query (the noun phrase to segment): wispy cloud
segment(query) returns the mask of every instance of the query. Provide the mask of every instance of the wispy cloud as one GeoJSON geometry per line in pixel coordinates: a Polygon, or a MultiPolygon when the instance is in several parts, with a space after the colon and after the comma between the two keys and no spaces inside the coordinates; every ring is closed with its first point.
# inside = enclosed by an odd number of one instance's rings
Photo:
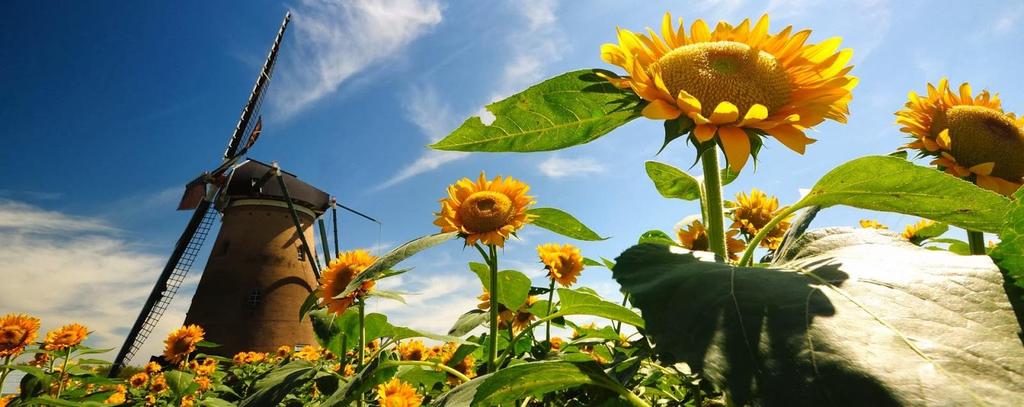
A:
{"type": "MultiPolygon", "coordinates": [[[[426,135],[429,142],[436,142],[445,136],[456,126],[458,118],[452,114],[450,106],[439,97],[435,88],[428,86],[411,88],[405,99],[407,103],[403,105],[407,120],[417,126],[422,134],[426,135]]],[[[434,170],[447,163],[466,157],[466,153],[440,151],[428,149],[414,161],[401,169],[386,181],[378,185],[374,190],[383,190],[417,175],[434,170]]]]}
{"type": "Polygon", "coordinates": [[[393,324],[399,325],[434,333],[446,333],[459,316],[475,307],[477,303],[476,297],[481,291],[480,282],[470,273],[437,275],[425,274],[422,269],[413,272],[381,281],[378,285],[382,290],[397,290],[411,294],[405,296],[406,304],[387,299],[378,299],[369,301],[369,311],[385,313],[393,324]]]}
{"type": "MultiPolygon", "coordinates": [[[[41,318],[44,331],[72,322],[82,323],[92,330],[88,342],[92,347],[119,348],[124,335],[134,321],[163,264],[164,257],[142,251],[120,235],[118,230],[100,219],[75,216],[13,201],[0,201],[0,262],[3,266],[3,282],[0,286],[0,310],[30,314],[41,318]]],[[[166,313],[139,355],[159,353],[161,339],[183,319],[188,303],[187,298],[177,298],[166,313]]],[[[193,275],[182,291],[188,291],[197,281],[193,275]]],[[[114,358],[113,351],[100,357],[114,358]]]]}
{"type": "Polygon", "coordinates": [[[393,56],[442,21],[442,8],[438,0],[303,0],[294,11],[295,50],[290,50],[279,72],[280,82],[274,87],[273,104],[285,116],[289,116],[337,90],[345,80],[371,66],[393,56]]]}
{"type": "Polygon", "coordinates": [[[555,154],[538,164],[538,170],[543,174],[549,177],[555,178],[559,178],[571,176],[578,176],[604,172],[606,167],[592,158],[587,157],[573,158],[564,158],[556,155],[555,154]]]}

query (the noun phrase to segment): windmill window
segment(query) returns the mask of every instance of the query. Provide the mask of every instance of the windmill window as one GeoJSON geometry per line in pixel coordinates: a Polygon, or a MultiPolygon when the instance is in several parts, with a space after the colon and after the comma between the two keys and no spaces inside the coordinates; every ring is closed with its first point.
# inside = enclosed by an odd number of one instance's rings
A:
{"type": "Polygon", "coordinates": [[[247,305],[251,308],[255,308],[261,304],[262,300],[262,295],[260,289],[252,289],[246,300],[247,305]]]}
{"type": "Polygon", "coordinates": [[[300,244],[297,247],[297,260],[300,261],[305,261],[305,259],[304,246],[300,244]]]}

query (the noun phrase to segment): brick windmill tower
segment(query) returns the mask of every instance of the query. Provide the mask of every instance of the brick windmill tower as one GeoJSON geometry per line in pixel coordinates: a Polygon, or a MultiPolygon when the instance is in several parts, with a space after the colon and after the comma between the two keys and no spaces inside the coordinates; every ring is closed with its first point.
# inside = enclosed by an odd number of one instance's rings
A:
{"type": "Polygon", "coordinates": [[[284,18],[268,56],[218,166],[187,183],[178,210],[194,210],[192,215],[116,357],[109,375],[114,376],[136,353],[156,326],[194,263],[219,213],[221,217],[221,225],[185,320],[185,324],[197,324],[204,328],[207,340],[222,345],[205,352],[229,356],[240,351],[272,351],[282,345],[314,344],[314,335],[309,320],[299,321],[299,308],[317,285],[320,267],[314,240],[313,223],[318,221],[325,259],[331,258],[322,216],[330,208],[334,224],[334,249],[338,250],[337,223],[337,206],[379,224],[377,220],[337,203],[326,193],[300,180],[293,174],[283,171],[275,164],[270,165],[254,160],[242,160],[261,134],[262,121],[257,113],[270,80],[279,47],[290,18],[290,12],[284,18]]]}

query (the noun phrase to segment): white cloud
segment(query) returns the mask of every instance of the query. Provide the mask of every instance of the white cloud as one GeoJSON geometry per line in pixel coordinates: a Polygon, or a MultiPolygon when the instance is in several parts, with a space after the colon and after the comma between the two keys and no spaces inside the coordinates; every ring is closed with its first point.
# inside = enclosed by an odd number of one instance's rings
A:
{"type": "MultiPolygon", "coordinates": [[[[456,126],[458,118],[451,113],[450,105],[442,101],[433,87],[428,86],[420,88],[413,88],[405,98],[406,102],[403,106],[407,120],[417,126],[430,142],[436,142],[449,133],[456,126]]],[[[447,163],[467,157],[467,153],[440,151],[428,149],[414,161],[404,167],[386,181],[378,185],[374,190],[382,190],[392,186],[417,175],[434,170],[447,163]]]]}
{"type": "MultiPolygon", "coordinates": [[[[121,236],[118,230],[99,219],[74,216],[12,201],[0,201],[0,262],[3,266],[0,288],[0,309],[6,312],[25,313],[41,318],[43,331],[73,322],[82,323],[92,331],[87,343],[94,347],[119,348],[127,331],[137,316],[143,302],[148,295],[165,260],[163,256],[146,253],[121,236]]],[[[162,338],[183,320],[189,299],[180,296],[171,305],[138,355],[140,360],[145,360],[146,355],[159,353],[162,338]]],[[[198,281],[196,275],[186,281],[182,291],[186,291],[198,281]]],[[[111,359],[116,355],[116,351],[99,356],[111,359]]]]}
{"type": "Polygon", "coordinates": [[[548,177],[557,178],[590,174],[605,172],[605,167],[601,164],[592,158],[587,157],[575,158],[563,158],[556,155],[552,155],[538,165],[539,171],[548,177]]]}
{"type": "Polygon", "coordinates": [[[391,323],[433,333],[446,334],[460,315],[475,308],[477,303],[476,296],[482,292],[479,281],[468,270],[461,274],[429,275],[414,270],[406,274],[383,280],[378,285],[380,290],[394,290],[408,293],[405,304],[387,299],[375,299],[368,302],[368,311],[386,314],[391,323]]]}
{"type": "Polygon", "coordinates": [[[273,103],[284,116],[291,115],[336,90],[342,82],[370,66],[381,62],[393,56],[442,21],[442,8],[437,0],[304,0],[294,11],[293,28],[296,39],[283,61],[287,63],[279,69],[280,83],[275,86],[273,103]]]}
{"type": "Polygon", "coordinates": [[[545,65],[560,60],[564,39],[556,24],[557,20],[556,11],[558,5],[556,0],[535,0],[512,3],[520,14],[526,20],[527,26],[525,30],[517,30],[506,39],[512,56],[504,68],[497,87],[492,93],[490,101],[503,99],[542,79],[545,65]]]}

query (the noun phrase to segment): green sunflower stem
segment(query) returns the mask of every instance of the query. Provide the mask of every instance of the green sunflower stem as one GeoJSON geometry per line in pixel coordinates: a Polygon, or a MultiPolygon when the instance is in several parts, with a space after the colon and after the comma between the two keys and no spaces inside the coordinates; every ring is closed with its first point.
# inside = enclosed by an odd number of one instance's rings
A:
{"type": "Polygon", "coordinates": [[[748,243],[744,251],[742,256],[737,264],[740,266],[746,266],[750,264],[755,250],[764,239],[772,232],[775,227],[793,213],[802,208],[799,203],[788,207],[781,211],[766,224],[748,243]]]}
{"type": "Polygon", "coordinates": [[[56,398],[59,399],[62,393],[63,388],[68,364],[70,359],[71,347],[68,347],[65,353],[63,362],[60,374],[58,380],[59,380],[56,394],[56,398]]]}
{"type": "MultiPolygon", "coordinates": [[[[553,307],[553,297],[555,286],[555,281],[552,277],[549,289],[549,294],[547,310],[546,314],[549,315],[551,314],[553,307]]],[[[551,337],[551,325],[549,320],[546,324],[546,340],[550,345],[551,337]]]]}
{"type": "Polygon", "coordinates": [[[498,321],[499,310],[498,295],[498,277],[497,254],[496,246],[488,244],[489,254],[486,259],[489,267],[489,299],[490,303],[489,312],[489,331],[488,342],[489,346],[488,353],[488,373],[496,372],[497,347],[498,321]]]}
{"type": "Polygon", "coordinates": [[[705,194],[703,205],[706,211],[706,225],[709,249],[723,259],[728,259],[724,225],[724,213],[722,195],[722,188],[717,145],[713,144],[700,155],[703,168],[703,178],[705,194]]]}
{"type": "Polygon", "coordinates": [[[4,358],[4,362],[2,368],[0,371],[0,389],[2,389],[5,381],[10,371],[10,362],[13,355],[9,355],[4,358]]]}
{"type": "MultiPolygon", "coordinates": [[[[365,347],[365,301],[361,298],[357,298],[358,306],[358,317],[359,337],[358,348],[359,346],[357,366],[361,369],[363,366],[365,347]]],[[[361,394],[357,399],[357,406],[363,406],[363,398],[361,394]]]]}
{"type": "Polygon", "coordinates": [[[968,240],[970,251],[972,255],[986,255],[986,250],[983,232],[972,231],[968,230],[967,232],[968,240]]]}

